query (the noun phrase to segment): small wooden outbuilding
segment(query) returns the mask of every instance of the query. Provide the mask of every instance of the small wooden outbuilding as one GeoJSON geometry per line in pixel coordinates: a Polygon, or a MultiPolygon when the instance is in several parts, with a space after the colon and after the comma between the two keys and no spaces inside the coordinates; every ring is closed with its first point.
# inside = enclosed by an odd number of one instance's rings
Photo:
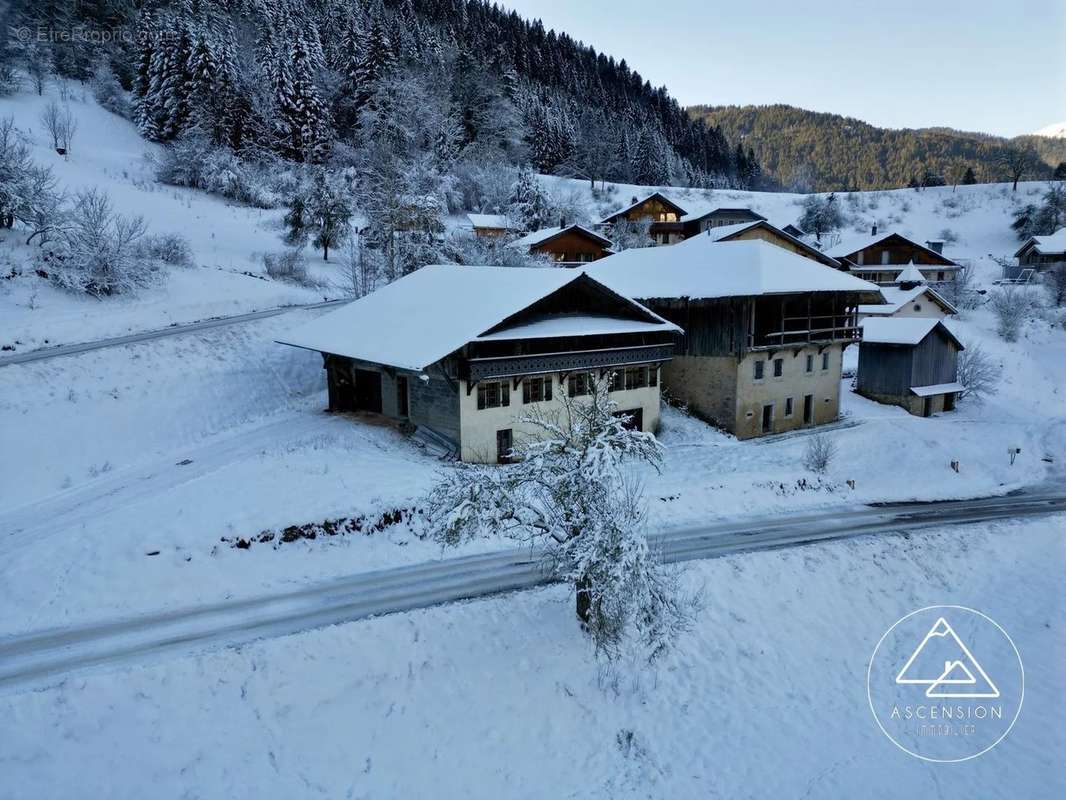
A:
{"type": "Polygon", "coordinates": [[[958,354],[965,347],[941,320],[934,318],[875,317],[861,322],[862,331],[856,387],[858,393],[878,402],[897,405],[918,416],[927,416],[944,411],[954,410],[957,396],[964,389],[958,382],[958,354]]]}

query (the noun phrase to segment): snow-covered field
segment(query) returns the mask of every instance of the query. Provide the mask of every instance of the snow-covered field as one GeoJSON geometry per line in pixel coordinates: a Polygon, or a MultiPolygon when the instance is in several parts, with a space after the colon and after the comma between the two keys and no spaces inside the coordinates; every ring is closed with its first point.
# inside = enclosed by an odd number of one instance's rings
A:
{"type": "Polygon", "coordinates": [[[862,540],[723,558],[691,565],[686,582],[704,592],[705,606],[694,629],[658,667],[601,673],[573,617],[571,592],[559,587],[355,623],[228,650],[72,676],[54,688],[0,697],[0,798],[142,797],[418,797],[1025,798],[1049,800],[1066,794],[1064,714],[1066,707],[1064,600],[1058,580],[1066,561],[1061,524],[1046,520],[965,528],[920,536],[862,540]],[[947,602],[976,606],[1003,625],[1020,649],[1026,672],[1025,704],[1014,730],[993,751],[962,764],[925,764],[900,752],[877,728],[866,701],[866,666],[877,640],[898,617],[923,606],[947,602]]]}

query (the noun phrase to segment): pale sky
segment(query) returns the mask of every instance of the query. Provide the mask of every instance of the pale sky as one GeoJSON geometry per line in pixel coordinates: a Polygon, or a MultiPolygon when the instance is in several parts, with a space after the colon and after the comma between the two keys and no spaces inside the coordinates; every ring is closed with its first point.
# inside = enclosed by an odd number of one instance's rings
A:
{"type": "Polygon", "coordinates": [[[654,85],[663,85],[685,106],[699,103],[740,105],[779,103],[852,116],[886,128],[944,126],[1011,136],[1031,132],[1052,123],[1066,122],[1066,0],[838,0],[760,0],[756,2],[724,2],[720,0],[675,0],[666,3],[629,0],[500,0],[501,5],[570,35],[629,64],[654,85]]]}

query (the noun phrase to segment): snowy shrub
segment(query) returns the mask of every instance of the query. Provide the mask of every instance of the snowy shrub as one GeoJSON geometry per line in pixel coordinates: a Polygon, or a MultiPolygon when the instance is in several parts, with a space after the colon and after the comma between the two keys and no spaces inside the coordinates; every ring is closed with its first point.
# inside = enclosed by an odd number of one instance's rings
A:
{"type": "Polygon", "coordinates": [[[1049,296],[1049,300],[1053,306],[1063,306],[1066,302],[1066,265],[1059,264],[1048,269],[1043,276],[1043,281],[1049,296]]]}
{"type": "Polygon", "coordinates": [[[504,237],[475,237],[466,232],[457,232],[446,238],[441,249],[445,261],[466,265],[484,265],[514,267],[550,267],[553,263],[548,255],[530,254],[527,248],[508,247],[508,239],[504,237]]]}
{"type": "Polygon", "coordinates": [[[313,282],[309,274],[300,248],[291,248],[279,253],[267,253],[263,255],[264,269],[270,278],[309,287],[313,282]]]}
{"type": "Polygon", "coordinates": [[[825,434],[816,434],[809,439],[804,450],[803,461],[804,467],[810,471],[823,474],[828,468],[836,454],[836,443],[825,434]]]}
{"type": "Polygon", "coordinates": [[[145,236],[137,245],[137,256],[152,259],[171,266],[189,267],[193,266],[193,254],[189,242],[179,234],[157,234],[145,236]]]}
{"type": "Polygon", "coordinates": [[[962,310],[972,310],[980,304],[981,296],[975,288],[974,269],[971,264],[964,264],[955,274],[954,279],[937,284],[935,288],[941,294],[956,308],[962,310]]]}
{"type": "Polygon", "coordinates": [[[980,345],[973,345],[959,353],[957,368],[957,381],[964,387],[958,396],[959,401],[969,399],[979,403],[987,396],[996,393],[1001,369],[983,350],[980,345]]]}
{"type": "Polygon", "coordinates": [[[990,300],[989,304],[996,318],[997,324],[997,332],[1005,341],[1012,342],[1016,341],[1023,324],[1031,315],[1032,307],[1032,300],[1027,292],[1014,286],[1003,286],[990,293],[990,300]]]}
{"type": "Polygon", "coordinates": [[[944,241],[945,245],[949,246],[957,244],[959,240],[958,234],[949,228],[943,228],[939,234],[939,238],[944,241]]]}
{"type": "Polygon", "coordinates": [[[0,119],[0,228],[12,228],[17,221],[31,229],[30,239],[49,231],[58,219],[61,198],[56,189],[56,182],[50,168],[38,165],[30,158],[30,147],[24,136],[15,128],[13,117],[0,119]]]}
{"type": "Polygon", "coordinates": [[[99,105],[107,110],[124,118],[130,118],[130,105],[128,96],[115,74],[106,60],[101,59],[97,64],[94,69],[90,84],[94,96],[99,105]]]}
{"type": "Polygon", "coordinates": [[[256,170],[243,162],[230,150],[213,146],[207,138],[197,135],[188,135],[167,146],[156,164],[156,179],[163,183],[199,189],[220,195],[257,208],[271,208],[277,205],[277,198],[265,188],[256,170]]]}
{"type": "Polygon", "coordinates": [[[614,223],[611,228],[611,236],[613,249],[619,252],[627,249],[653,246],[654,242],[650,232],[651,221],[647,219],[633,220],[623,219],[614,223]]]}
{"type": "Polygon", "coordinates": [[[640,488],[626,468],[628,462],[640,462],[659,468],[662,448],[651,434],[627,429],[610,397],[606,381],[594,381],[592,395],[573,399],[563,393],[563,407],[552,412],[532,411],[521,417],[521,424],[544,438],[516,443],[512,455],[515,462],[507,467],[458,464],[427,497],[426,515],[439,542],[451,546],[474,537],[504,535],[529,545],[543,545],[547,567],[554,578],[576,585],[577,611],[598,653],[612,660],[622,654],[628,641],[637,641],[649,659],[660,655],[690,622],[699,602],[683,593],[674,571],[668,570],[649,548],[645,530],[646,512],[640,488]]]}
{"type": "Polygon", "coordinates": [[[835,194],[831,193],[827,196],[815,195],[808,195],[803,201],[803,211],[797,224],[802,229],[820,236],[827,233],[838,230],[846,223],[835,194]]]}
{"type": "Polygon", "coordinates": [[[57,285],[68,290],[87,293],[97,297],[132,293],[161,281],[165,276],[157,263],[137,257],[137,246],[146,229],[142,217],[127,217],[114,212],[108,195],[94,188],[77,195],[73,208],[60,230],[56,239],[45,251],[43,258],[49,278],[57,285]]]}

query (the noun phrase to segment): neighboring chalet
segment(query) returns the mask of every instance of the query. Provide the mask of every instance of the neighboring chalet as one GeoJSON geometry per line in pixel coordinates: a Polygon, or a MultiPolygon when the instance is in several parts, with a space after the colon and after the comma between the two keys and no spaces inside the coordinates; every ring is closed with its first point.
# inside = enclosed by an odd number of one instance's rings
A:
{"type": "Polygon", "coordinates": [[[331,411],[366,411],[418,426],[422,437],[470,462],[506,462],[515,443],[536,433],[518,421],[528,406],[547,411],[561,407],[561,395],[578,396],[590,394],[592,379],[614,374],[612,397],[634,426],[650,432],[658,426],[660,401],[659,368],[671,359],[678,328],[633,300],[623,297],[582,272],[539,268],[426,266],[346,306],[293,330],[281,343],[317,351],[323,355],[331,411]]]}
{"type": "Polygon", "coordinates": [[[958,353],[965,347],[942,321],[934,318],[871,318],[862,322],[863,338],[860,345],[856,389],[857,393],[876,401],[900,406],[913,415],[928,416],[938,412],[954,410],[958,393],[964,389],[957,381],[958,353]]]}
{"type": "Polygon", "coordinates": [[[913,264],[908,266],[901,273],[894,287],[882,286],[881,292],[885,302],[881,304],[861,305],[859,308],[860,320],[870,317],[919,317],[941,319],[957,313],[957,309],[933,288],[925,285],[921,272],[913,264]]]}
{"type": "Polygon", "coordinates": [[[650,234],[655,243],[663,245],[674,244],[684,239],[681,217],[687,212],[660,192],[655,192],[642,199],[636,199],[628,206],[602,220],[603,225],[613,225],[623,221],[637,222],[646,220],[650,222],[650,234]]]}
{"type": "Polygon", "coordinates": [[[635,198],[629,206],[603,219],[601,224],[612,225],[622,220],[635,221],[650,220],[650,233],[656,245],[674,244],[713,229],[762,221],[767,219],[750,208],[731,208],[721,207],[690,212],[660,192],[655,192],[640,200],[635,198]]]}
{"type": "Polygon", "coordinates": [[[762,240],[835,269],[841,269],[840,263],[811,245],[764,220],[759,220],[727,226],[708,228],[702,235],[710,237],[713,241],[720,242],[748,240],[762,240]]]}
{"type": "Polygon", "coordinates": [[[720,207],[706,212],[693,212],[682,217],[683,234],[686,239],[712,229],[762,221],[767,219],[750,208],[730,208],[720,207]]]}
{"type": "Polygon", "coordinates": [[[557,266],[574,267],[590,263],[613,253],[610,240],[580,225],[573,225],[548,228],[535,231],[508,243],[508,247],[524,249],[533,255],[547,255],[557,266]]]}
{"type": "Polygon", "coordinates": [[[936,250],[908,239],[900,234],[892,231],[879,234],[875,225],[870,235],[846,240],[824,251],[841,263],[848,271],[872,282],[884,285],[894,284],[901,273],[910,263],[916,265],[927,282],[938,283],[954,280],[960,266],[936,250]]]}
{"type": "Polygon", "coordinates": [[[881,294],[875,285],[763,241],[715,242],[711,236],[697,236],[671,248],[628,249],[591,267],[588,273],[622,294],[635,298],[686,330],[672,361],[663,368],[665,389],[700,416],[743,439],[831,422],[838,419],[842,353],[847,345],[859,340],[857,305],[878,300],[881,294]]]}
{"type": "Polygon", "coordinates": [[[1015,254],[1020,268],[1029,268],[1044,271],[1054,267],[1066,266],[1066,227],[1062,227],[1052,234],[1047,236],[1032,236],[1015,254]]]}
{"type": "Polygon", "coordinates": [[[514,225],[506,215],[489,214],[469,213],[467,219],[476,238],[496,238],[508,235],[514,231],[514,225]]]}

